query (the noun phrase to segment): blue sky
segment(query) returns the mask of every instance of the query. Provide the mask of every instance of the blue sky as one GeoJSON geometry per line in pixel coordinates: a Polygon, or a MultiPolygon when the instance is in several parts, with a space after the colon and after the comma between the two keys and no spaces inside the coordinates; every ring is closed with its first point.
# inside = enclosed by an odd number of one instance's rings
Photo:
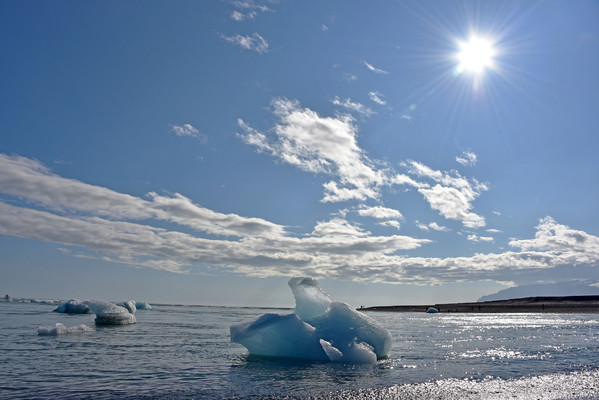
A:
{"type": "Polygon", "coordinates": [[[599,5],[592,1],[563,2],[505,1],[490,2],[436,1],[220,1],[1,2],[0,7],[0,125],[0,290],[16,296],[67,298],[137,299],[157,302],[238,305],[293,305],[286,282],[291,275],[313,275],[332,296],[354,305],[429,303],[472,300],[507,287],[577,280],[599,285],[598,139],[599,113],[599,5]],[[479,72],[460,67],[460,52],[475,37],[484,42],[491,55],[479,72]]]}

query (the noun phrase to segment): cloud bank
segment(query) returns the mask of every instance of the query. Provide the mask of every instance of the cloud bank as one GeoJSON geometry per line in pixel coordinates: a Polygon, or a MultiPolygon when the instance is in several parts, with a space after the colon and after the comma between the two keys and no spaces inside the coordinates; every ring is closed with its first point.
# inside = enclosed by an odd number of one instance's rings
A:
{"type": "MultiPolygon", "coordinates": [[[[37,160],[14,155],[0,154],[0,234],[60,244],[62,251],[85,251],[87,256],[112,262],[176,272],[200,270],[208,266],[251,276],[275,276],[306,275],[360,281],[399,283],[439,283],[516,276],[527,271],[565,266],[596,265],[599,260],[599,237],[557,223],[552,217],[543,218],[539,223],[535,237],[531,239],[512,239],[509,244],[514,250],[496,254],[476,254],[470,257],[410,257],[409,252],[431,242],[427,239],[398,235],[381,236],[373,234],[348,219],[338,217],[317,222],[310,234],[293,235],[283,226],[261,219],[220,212],[201,207],[181,194],[161,195],[151,192],[144,199],[54,174],[37,160]],[[159,227],[161,220],[172,223],[172,228],[159,227]]],[[[360,216],[395,222],[403,216],[399,211],[380,206],[359,208],[360,216]]],[[[295,111],[302,115],[308,111],[288,104],[282,115],[290,118],[295,111]]],[[[308,164],[312,168],[333,168],[336,160],[329,160],[331,165],[308,164]]],[[[281,125],[281,133],[292,128],[281,125]]]]}

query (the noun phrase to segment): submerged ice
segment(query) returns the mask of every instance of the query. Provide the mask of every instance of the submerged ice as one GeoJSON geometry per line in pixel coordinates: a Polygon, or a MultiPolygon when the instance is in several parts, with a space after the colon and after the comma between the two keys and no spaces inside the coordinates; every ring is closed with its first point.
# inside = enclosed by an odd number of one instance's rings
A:
{"type": "Polygon", "coordinates": [[[374,363],[377,359],[386,357],[391,347],[391,338],[389,333],[375,321],[344,303],[332,301],[313,278],[291,278],[288,283],[295,297],[296,305],[295,312],[287,315],[266,314],[254,321],[231,326],[231,341],[243,345],[254,355],[295,358],[355,363],[374,363]]]}

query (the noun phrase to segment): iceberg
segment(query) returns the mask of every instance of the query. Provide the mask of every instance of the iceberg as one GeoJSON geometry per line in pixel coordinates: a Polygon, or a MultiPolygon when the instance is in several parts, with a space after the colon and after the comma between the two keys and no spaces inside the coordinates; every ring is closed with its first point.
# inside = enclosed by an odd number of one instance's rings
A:
{"type": "Polygon", "coordinates": [[[294,295],[296,304],[294,313],[285,315],[273,314],[265,314],[256,320],[235,325],[230,327],[231,341],[243,345],[253,355],[351,363],[372,363],[387,356],[391,347],[391,337],[389,332],[372,319],[344,303],[333,301],[319,286],[315,279],[307,277],[296,277],[290,279],[288,283],[294,295]]]}
{"type": "Polygon", "coordinates": [[[91,312],[96,314],[95,321],[96,325],[124,325],[137,323],[134,315],[128,311],[128,309],[113,303],[98,301],[89,301],[85,303],[89,306],[91,312]]]}
{"type": "Polygon", "coordinates": [[[76,299],[72,299],[67,301],[60,304],[57,308],[53,310],[54,312],[63,313],[77,314],[88,313],[90,310],[88,305],[80,300],[76,299]]]}
{"type": "Polygon", "coordinates": [[[125,308],[132,314],[134,314],[137,310],[136,306],[136,302],[132,300],[128,300],[130,301],[126,301],[116,304],[118,305],[125,308]]]}
{"type": "Polygon", "coordinates": [[[151,305],[149,303],[140,301],[137,301],[135,304],[137,310],[148,310],[152,309],[151,305]]]}
{"type": "Polygon", "coordinates": [[[55,336],[65,334],[71,334],[86,333],[93,332],[92,328],[84,324],[79,325],[71,327],[67,327],[61,323],[56,323],[56,326],[50,326],[44,327],[40,326],[38,329],[38,335],[43,336],[55,336]]]}

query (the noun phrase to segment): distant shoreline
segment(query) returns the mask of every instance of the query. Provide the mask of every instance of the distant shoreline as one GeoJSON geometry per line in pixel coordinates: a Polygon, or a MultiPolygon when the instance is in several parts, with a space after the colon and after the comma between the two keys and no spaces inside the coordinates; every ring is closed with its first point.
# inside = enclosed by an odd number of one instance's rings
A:
{"type": "Polygon", "coordinates": [[[442,313],[453,313],[457,312],[462,313],[599,313],[599,296],[547,296],[543,297],[531,297],[503,300],[480,302],[456,303],[412,305],[401,305],[361,307],[357,310],[364,311],[397,312],[425,312],[429,307],[433,307],[442,313]]]}

